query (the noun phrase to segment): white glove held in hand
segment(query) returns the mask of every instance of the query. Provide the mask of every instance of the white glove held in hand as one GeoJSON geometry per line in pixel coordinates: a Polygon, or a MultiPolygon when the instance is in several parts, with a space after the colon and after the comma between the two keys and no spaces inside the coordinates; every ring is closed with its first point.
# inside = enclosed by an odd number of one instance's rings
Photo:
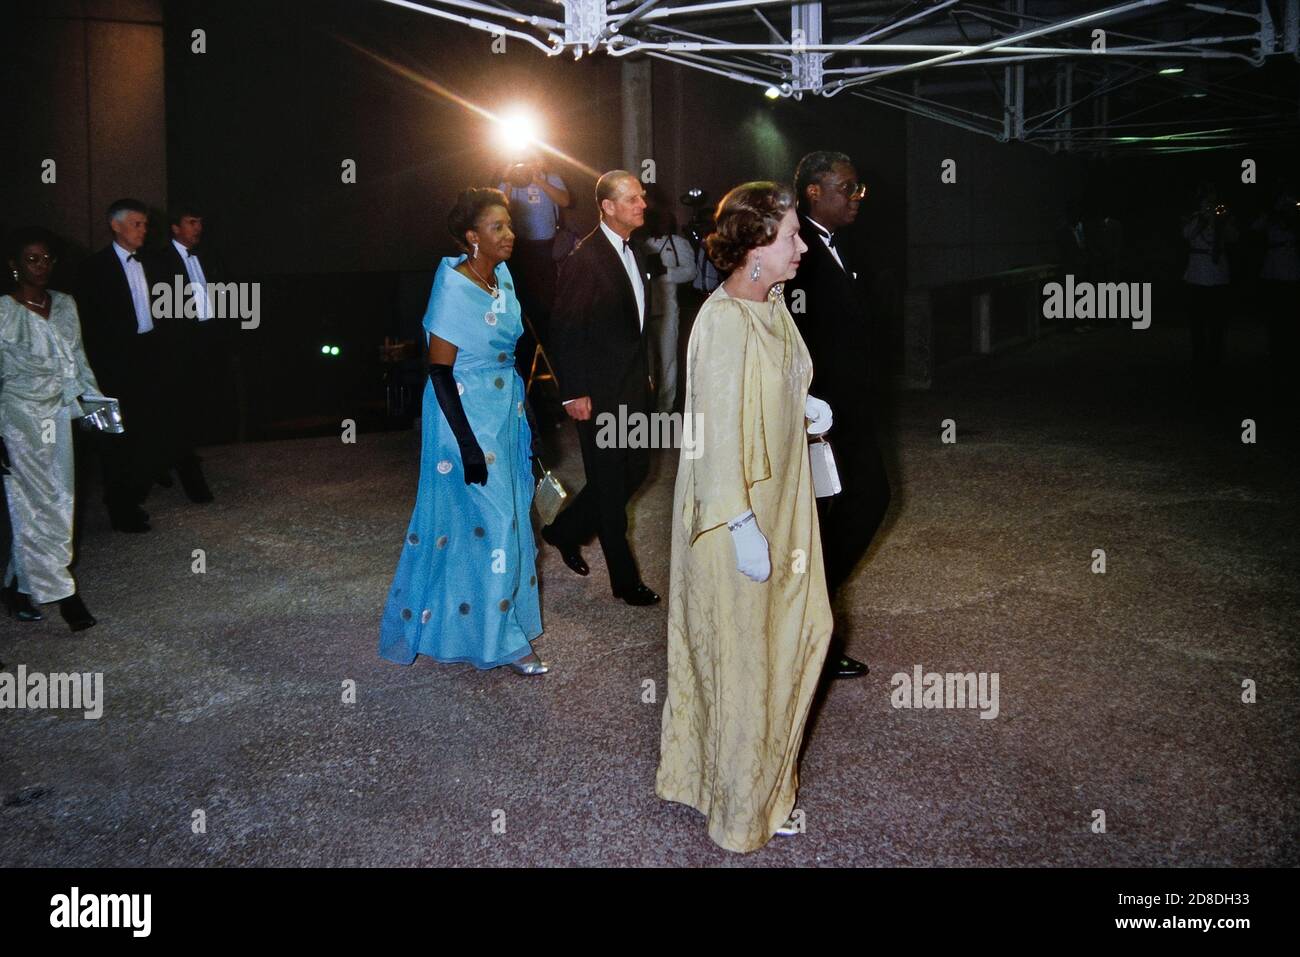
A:
{"type": "Polygon", "coordinates": [[[805,416],[808,421],[807,434],[816,436],[824,434],[831,428],[833,421],[832,410],[827,402],[810,395],[806,398],[805,416]]]}
{"type": "Polygon", "coordinates": [[[738,570],[747,577],[756,582],[764,582],[770,577],[771,571],[768,542],[759,527],[751,509],[729,522],[728,527],[731,532],[736,555],[738,570]]]}

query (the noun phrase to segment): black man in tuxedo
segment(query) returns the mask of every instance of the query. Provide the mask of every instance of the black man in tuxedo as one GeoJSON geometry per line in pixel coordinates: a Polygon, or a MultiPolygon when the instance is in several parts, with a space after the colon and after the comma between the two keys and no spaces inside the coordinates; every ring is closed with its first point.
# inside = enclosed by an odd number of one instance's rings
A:
{"type": "MultiPolygon", "coordinates": [[[[865,190],[849,157],[842,153],[818,151],[802,158],[795,175],[802,238],[808,247],[794,279],[785,285],[784,294],[813,360],[813,390],[830,404],[835,422],[830,436],[843,491],[818,501],[827,585],[832,601],[867,550],[887,511],[891,492],[876,438],[868,372],[869,354],[866,268],[857,258],[847,229],[856,219],[865,190]]],[[[866,675],[867,666],[845,654],[842,630],[838,628],[826,660],[826,675],[841,679],[866,675]]]]}

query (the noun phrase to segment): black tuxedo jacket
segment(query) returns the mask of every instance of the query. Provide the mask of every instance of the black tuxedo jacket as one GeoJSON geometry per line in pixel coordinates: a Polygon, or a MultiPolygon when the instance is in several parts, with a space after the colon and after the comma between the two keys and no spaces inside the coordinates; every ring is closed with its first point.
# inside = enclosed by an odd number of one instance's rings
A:
{"type": "Polygon", "coordinates": [[[846,437],[862,424],[869,428],[868,383],[868,324],[866,268],[856,256],[851,240],[842,229],[836,237],[836,248],[848,269],[842,268],[820,237],[818,229],[801,213],[800,234],[808,249],[801,259],[795,278],[784,285],[784,292],[793,317],[810,352],[814,370],[810,393],[831,404],[836,433],[846,437]]]}
{"type": "Polygon", "coordinates": [[[647,343],[644,326],[649,314],[650,290],[638,257],[638,273],[644,292],[645,314],[638,318],[635,294],[618,254],[598,225],[561,264],[551,322],[551,355],[563,400],[590,396],[595,410],[615,410],[620,402],[639,409],[647,400],[649,385],[647,343]]]}
{"type": "MultiPolygon", "coordinates": [[[[87,358],[104,393],[127,401],[148,394],[157,380],[158,364],[158,335],[154,332],[140,334],[126,273],[111,244],[83,261],[75,292],[87,358]]],[[[159,275],[155,260],[148,256],[142,256],[142,263],[151,296],[154,285],[167,277],[159,275]]]]}
{"type": "MultiPolygon", "coordinates": [[[[172,241],[168,240],[165,245],[151,254],[156,260],[156,267],[166,281],[173,282],[178,275],[184,284],[189,282],[189,277],[181,255],[172,241]]],[[[225,281],[224,272],[219,259],[204,246],[199,246],[192,252],[199,258],[205,279],[209,283],[219,283],[225,281]]]]}
{"type": "MultiPolygon", "coordinates": [[[[163,347],[169,350],[185,350],[189,352],[228,347],[240,320],[238,316],[212,317],[203,321],[186,317],[183,309],[171,320],[155,320],[165,339],[163,347]]],[[[164,246],[150,253],[156,271],[172,290],[179,278],[183,290],[190,281],[183,258],[170,238],[164,246]]],[[[194,252],[199,259],[205,280],[209,285],[225,282],[225,272],[220,259],[201,244],[194,252]]],[[[185,307],[192,297],[188,294],[179,306],[185,307]]],[[[221,302],[216,302],[213,309],[219,308],[221,302]]],[[[197,359],[213,358],[197,355],[197,359]]]]}

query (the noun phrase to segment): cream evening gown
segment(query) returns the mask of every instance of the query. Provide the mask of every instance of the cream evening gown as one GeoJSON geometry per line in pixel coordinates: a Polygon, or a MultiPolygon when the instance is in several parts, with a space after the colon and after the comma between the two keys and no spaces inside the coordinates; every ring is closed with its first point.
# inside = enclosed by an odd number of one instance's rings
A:
{"type": "Polygon", "coordinates": [[[797,762],[804,729],[832,632],[806,435],[805,402],[813,370],[808,351],[779,293],[765,304],[732,298],[719,286],[699,311],[688,347],[686,421],[697,422],[698,457],[690,457],[684,441],[674,493],[668,645],[668,689],[662,720],[661,757],[655,789],[661,798],[690,805],[708,816],[708,835],[725,849],[744,852],[761,848],[792,813],[798,785],[797,762]],[[751,508],[769,544],[772,576],[759,584],[740,574],[727,522],[751,508]]]}

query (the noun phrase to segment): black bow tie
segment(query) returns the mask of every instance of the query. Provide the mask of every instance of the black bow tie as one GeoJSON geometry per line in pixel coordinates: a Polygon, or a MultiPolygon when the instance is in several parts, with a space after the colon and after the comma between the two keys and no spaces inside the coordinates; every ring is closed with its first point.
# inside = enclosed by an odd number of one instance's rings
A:
{"type": "Polygon", "coordinates": [[[192,249],[187,249],[186,254],[187,258],[189,257],[193,257],[197,258],[195,253],[192,249]]]}
{"type": "Polygon", "coordinates": [[[836,241],[834,233],[823,233],[823,236],[829,248],[834,249],[836,248],[836,241]]]}
{"type": "Polygon", "coordinates": [[[127,258],[128,261],[133,261],[142,262],[142,260],[138,253],[130,253],[127,258]]]}

